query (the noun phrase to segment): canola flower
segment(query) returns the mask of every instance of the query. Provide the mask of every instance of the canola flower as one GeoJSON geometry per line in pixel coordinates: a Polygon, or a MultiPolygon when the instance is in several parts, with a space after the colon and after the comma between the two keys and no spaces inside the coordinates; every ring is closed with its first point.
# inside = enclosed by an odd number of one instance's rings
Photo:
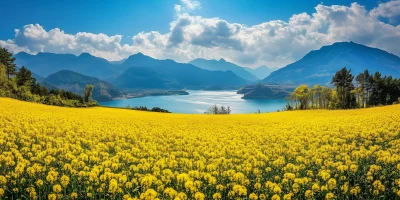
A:
{"type": "Polygon", "coordinates": [[[127,199],[155,200],[160,199],[182,200],[189,199],[261,199],[400,199],[400,105],[356,110],[336,111],[296,111],[255,115],[251,114],[219,116],[151,113],[119,109],[97,108],[61,108],[0,98],[0,199],[127,199]]]}

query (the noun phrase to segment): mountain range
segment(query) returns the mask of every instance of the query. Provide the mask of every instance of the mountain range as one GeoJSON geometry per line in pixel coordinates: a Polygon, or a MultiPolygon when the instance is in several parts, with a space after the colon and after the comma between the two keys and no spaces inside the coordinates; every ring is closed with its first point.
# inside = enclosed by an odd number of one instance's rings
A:
{"type": "MultiPolygon", "coordinates": [[[[220,86],[226,88],[235,88],[248,83],[248,82],[231,71],[213,71],[202,69],[191,64],[183,63],[178,63],[170,59],[164,60],[160,60],[152,58],[141,53],[137,53],[127,58],[120,66],[128,70],[124,72],[132,72],[131,67],[141,67],[133,69],[138,73],[138,71],[150,68],[155,75],[150,77],[153,78],[162,79],[165,84],[173,88],[178,88],[201,89],[212,86],[220,86]]],[[[127,87],[144,87],[141,85],[126,85],[127,87]]],[[[122,80],[115,80],[118,78],[114,78],[110,82],[119,82],[122,80]]]]}
{"type": "Polygon", "coordinates": [[[235,64],[228,62],[223,59],[217,60],[208,60],[200,58],[188,62],[191,64],[200,68],[213,71],[231,71],[240,77],[246,80],[251,81],[256,81],[259,79],[250,72],[244,68],[235,64]]]}
{"type": "Polygon", "coordinates": [[[199,68],[191,64],[182,63],[178,63],[172,60],[160,60],[152,58],[141,53],[135,54],[120,62],[110,62],[102,58],[99,58],[86,53],[77,56],[69,54],[38,53],[37,55],[33,55],[22,52],[15,55],[17,66],[24,66],[40,76],[44,77],[62,70],[70,70],[84,75],[98,78],[115,84],[122,88],[142,88],[140,89],[157,88],[161,89],[168,88],[170,89],[181,88],[202,89],[207,87],[218,86],[225,88],[237,88],[249,82],[241,78],[231,71],[212,71],[199,68]],[[142,80],[136,80],[139,76],[142,80]]]}
{"type": "Polygon", "coordinates": [[[394,77],[400,77],[400,57],[379,49],[366,46],[352,42],[338,42],[328,46],[324,46],[318,50],[311,51],[301,59],[295,62],[273,72],[262,81],[268,83],[291,84],[295,85],[304,84],[310,84],[308,85],[318,84],[329,85],[336,71],[344,67],[351,69],[352,74],[355,76],[366,69],[371,73],[378,71],[384,75],[390,75],[394,77]]]}
{"type": "Polygon", "coordinates": [[[109,78],[114,74],[121,71],[119,65],[115,65],[104,59],[93,56],[87,53],[82,53],[81,55],[77,56],[70,54],[39,53],[35,55],[33,55],[23,52],[21,52],[15,55],[16,59],[16,64],[19,66],[24,66],[33,72],[43,77],[45,77],[61,70],[69,70],[80,73],[86,75],[104,79],[109,78]]]}
{"type": "Polygon", "coordinates": [[[228,62],[223,59],[215,60],[196,59],[188,63],[179,63],[172,60],[161,60],[152,58],[141,53],[135,54],[121,61],[113,62],[84,53],[78,56],[66,54],[40,53],[33,55],[22,52],[15,55],[17,65],[26,67],[34,73],[35,78],[42,83],[82,94],[85,84],[95,84],[94,98],[100,101],[120,97],[126,91],[140,89],[205,89],[209,88],[230,89],[236,89],[242,86],[253,83],[282,84],[288,85],[313,84],[329,85],[332,78],[336,71],[343,67],[347,67],[355,75],[367,69],[372,73],[378,71],[385,75],[391,75],[395,77],[400,77],[400,57],[382,50],[350,42],[338,42],[310,52],[301,59],[295,62],[277,70],[263,66],[255,69],[247,68],[228,62]]]}

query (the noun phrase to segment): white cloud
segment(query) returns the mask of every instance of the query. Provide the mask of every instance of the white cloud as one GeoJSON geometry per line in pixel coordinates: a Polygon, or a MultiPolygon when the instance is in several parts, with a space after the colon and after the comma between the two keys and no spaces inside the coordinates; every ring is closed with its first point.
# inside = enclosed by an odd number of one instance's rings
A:
{"type": "Polygon", "coordinates": [[[393,0],[386,3],[382,3],[378,5],[378,7],[370,11],[370,15],[374,17],[382,17],[387,18],[391,21],[395,21],[393,20],[397,19],[395,18],[400,16],[400,0],[393,0]]]}
{"type": "MultiPolygon", "coordinates": [[[[0,45],[4,46],[14,52],[25,51],[31,53],[41,52],[68,53],[78,54],[85,52],[111,60],[118,60],[138,52],[142,52],[153,57],[161,59],[173,59],[179,62],[187,62],[196,58],[217,59],[222,58],[240,65],[253,67],[263,65],[274,67],[281,67],[299,59],[311,50],[317,49],[324,45],[340,41],[351,41],[383,49],[400,56],[400,26],[396,26],[380,21],[378,16],[382,16],[381,12],[395,1],[380,5],[369,12],[362,6],[356,3],[346,6],[335,5],[331,6],[317,5],[314,13],[310,14],[305,13],[295,14],[287,21],[278,20],[265,22],[254,26],[247,26],[243,24],[232,23],[219,18],[206,18],[190,14],[195,10],[200,8],[200,3],[196,1],[182,0],[182,5],[175,5],[175,18],[170,24],[170,32],[163,34],[156,31],[148,32],[142,32],[132,37],[132,44],[121,45],[122,35],[109,36],[104,34],[97,34],[82,32],[75,34],[68,34],[57,28],[46,31],[40,24],[30,24],[17,31],[14,38],[6,41],[0,41],[0,45]]],[[[391,17],[396,14],[389,15],[386,11],[386,17],[391,17]]]]}
{"type": "Polygon", "coordinates": [[[187,10],[193,10],[200,9],[201,7],[201,6],[200,2],[199,2],[195,0],[181,0],[181,2],[187,10]]]}

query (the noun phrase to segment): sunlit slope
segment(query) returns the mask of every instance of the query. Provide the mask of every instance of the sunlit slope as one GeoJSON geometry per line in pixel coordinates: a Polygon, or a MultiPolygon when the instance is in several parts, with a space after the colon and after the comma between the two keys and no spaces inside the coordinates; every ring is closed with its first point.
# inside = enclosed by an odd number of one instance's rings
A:
{"type": "Polygon", "coordinates": [[[230,115],[222,116],[149,113],[122,109],[94,108],[69,108],[55,107],[0,98],[0,196],[29,197],[60,199],[93,197],[94,198],[187,199],[279,199],[329,198],[344,199],[351,196],[355,199],[366,199],[383,197],[394,200],[400,192],[400,105],[366,109],[342,111],[298,111],[263,114],[230,115]]]}

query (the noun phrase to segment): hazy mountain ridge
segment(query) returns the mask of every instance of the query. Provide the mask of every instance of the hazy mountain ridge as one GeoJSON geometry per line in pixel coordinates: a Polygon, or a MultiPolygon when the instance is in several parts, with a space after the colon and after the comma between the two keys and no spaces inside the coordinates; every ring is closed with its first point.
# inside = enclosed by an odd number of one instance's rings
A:
{"type": "Polygon", "coordinates": [[[50,75],[44,79],[44,81],[59,88],[79,94],[83,94],[85,86],[88,84],[94,85],[93,95],[93,99],[99,101],[106,101],[114,99],[112,98],[123,97],[123,92],[119,89],[107,82],[94,77],[87,76],[70,70],[62,70],[57,72],[50,75]]]}
{"type": "MultiPolygon", "coordinates": [[[[130,89],[137,89],[141,88],[146,87],[146,89],[164,89],[169,88],[168,86],[169,80],[160,76],[153,68],[147,67],[131,67],[119,75],[112,79],[112,83],[116,86],[121,88],[130,89]]],[[[178,82],[177,84],[176,82],[177,87],[175,88],[179,88],[181,87],[178,82]]]]}
{"type": "Polygon", "coordinates": [[[385,75],[391,75],[394,77],[400,77],[400,58],[392,54],[382,50],[350,42],[338,42],[328,46],[324,46],[318,50],[311,51],[301,59],[278,70],[272,73],[262,81],[269,83],[294,84],[329,84],[335,72],[344,67],[352,70],[352,74],[355,75],[367,69],[372,73],[378,71],[385,75]]]}
{"type": "MultiPolygon", "coordinates": [[[[121,63],[112,63],[102,58],[99,58],[86,53],[77,56],[70,54],[39,53],[35,55],[24,53],[19,53],[15,55],[18,66],[24,66],[40,76],[44,77],[62,70],[69,70],[108,81],[112,83],[116,83],[122,88],[141,88],[145,89],[149,87],[148,85],[139,83],[135,85],[122,85],[123,81],[116,80],[125,76],[125,83],[129,84],[129,79],[138,78],[137,74],[130,77],[122,74],[126,72],[132,72],[131,67],[141,67],[150,68],[146,71],[153,70],[154,76],[148,76],[148,80],[143,79],[141,83],[150,83],[156,76],[160,77],[166,84],[160,84],[161,88],[186,88],[201,89],[212,86],[217,86],[233,88],[237,88],[249,82],[239,77],[232,72],[212,71],[202,69],[190,64],[182,63],[178,63],[172,60],[160,60],[152,58],[141,53],[135,54],[121,61],[121,63]]],[[[144,68],[135,69],[138,74],[143,73],[144,68]]],[[[154,88],[153,84],[150,88],[154,88]]]]}
{"type": "Polygon", "coordinates": [[[270,74],[278,69],[279,68],[270,68],[264,65],[261,66],[256,68],[251,68],[245,67],[243,68],[252,74],[257,78],[261,80],[265,78],[270,75],[270,74]]]}
{"type": "Polygon", "coordinates": [[[224,71],[231,71],[241,78],[251,81],[255,81],[259,79],[245,68],[229,62],[223,59],[217,60],[210,60],[199,58],[196,59],[191,61],[190,60],[189,64],[192,64],[200,68],[213,71],[219,71],[217,70],[224,71]]]}
{"type": "Polygon", "coordinates": [[[171,87],[179,87],[197,89],[201,89],[205,87],[216,86],[214,85],[225,87],[238,87],[242,85],[247,83],[247,81],[241,78],[232,72],[230,71],[222,72],[224,71],[213,71],[202,69],[191,64],[183,63],[178,63],[174,61],[169,59],[165,60],[160,60],[152,58],[141,53],[139,53],[131,56],[127,59],[121,64],[122,68],[141,67],[146,67],[150,68],[156,72],[159,76],[166,80],[166,82],[173,83],[171,87]]]}
{"type": "Polygon", "coordinates": [[[115,65],[102,58],[97,57],[90,55],[92,54],[84,53],[78,56],[71,54],[63,54],[43,53],[39,53],[35,55],[28,54],[24,52],[22,52],[15,55],[16,59],[16,64],[19,66],[24,66],[33,72],[43,77],[45,77],[53,73],[55,73],[61,70],[69,70],[90,76],[104,79],[110,77],[110,75],[115,73],[120,70],[117,65],[115,65]]]}

